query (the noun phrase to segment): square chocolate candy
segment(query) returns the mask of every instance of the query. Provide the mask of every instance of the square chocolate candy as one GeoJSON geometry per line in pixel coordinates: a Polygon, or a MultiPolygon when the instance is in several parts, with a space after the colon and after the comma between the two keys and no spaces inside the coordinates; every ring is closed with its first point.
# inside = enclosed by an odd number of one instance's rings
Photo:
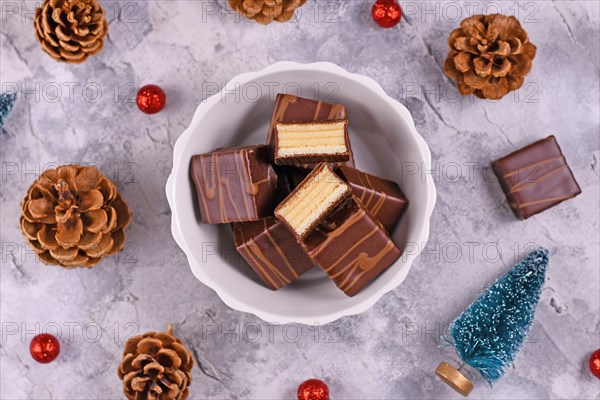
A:
{"type": "Polygon", "coordinates": [[[350,196],[344,200],[301,242],[309,255],[329,276],[346,295],[353,296],[360,292],[365,286],[394,263],[401,255],[400,251],[392,241],[382,225],[369,213],[355,196],[350,196]]]}
{"type": "MultiPolygon", "coordinates": [[[[267,143],[272,154],[274,153],[276,135],[275,134],[275,125],[280,122],[304,122],[341,120],[346,119],[347,114],[344,104],[330,103],[296,96],[288,94],[278,93],[276,99],[274,109],[271,120],[267,139],[267,143]]],[[[348,160],[330,163],[331,168],[336,168],[342,165],[346,165],[354,167],[354,160],[349,140],[347,144],[350,155],[348,160]]],[[[311,170],[319,164],[317,163],[304,163],[296,166],[311,170]]]]}
{"type": "Polygon", "coordinates": [[[289,283],[314,266],[313,262],[297,242],[295,237],[283,224],[273,217],[268,217],[257,221],[234,223],[233,228],[236,249],[249,264],[267,286],[274,290],[281,288],[289,283]]]}
{"type": "Polygon", "coordinates": [[[310,233],[326,215],[330,213],[343,199],[351,193],[351,188],[333,172],[327,163],[321,163],[310,172],[307,176],[275,209],[275,216],[300,240],[310,233]]]}
{"type": "Polygon", "coordinates": [[[346,111],[344,105],[340,104],[330,103],[304,98],[288,94],[279,93],[276,97],[275,105],[268,133],[267,144],[273,150],[275,143],[275,124],[279,122],[306,122],[336,120],[342,120],[346,118],[346,111]]]}
{"type": "Polygon", "coordinates": [[[491,164],[494,171],[506,196],[509,205],[516,216],[520,219],[526,219],[558,204],[563,201],[574,197],[582,192],[554,136],[550,136],[545,139],[538,141],[495,161],[491,164]]]}
{"type": "Polygon", "coordinates": [[[408,205],[408,201],[396,183],[361,171],[352,167],[342,166],[336,170],[337,174],[349,184],[352,189],[352,193],[359,199],[367,210],[378,220],[379,220],[388,231],[392,230],[408,205]]]}
{"type": "Polygon", "coordinates": [[[197,192],[202,222],[210,224],[249,221],[254,221],[272,214],[275,204],[275,193],[277,182],[277,175],[268,161],[269,157],[267,146],[262,145],[219,149],[210,153],[193,156],[191,162],[191,172],[197,192]]]}

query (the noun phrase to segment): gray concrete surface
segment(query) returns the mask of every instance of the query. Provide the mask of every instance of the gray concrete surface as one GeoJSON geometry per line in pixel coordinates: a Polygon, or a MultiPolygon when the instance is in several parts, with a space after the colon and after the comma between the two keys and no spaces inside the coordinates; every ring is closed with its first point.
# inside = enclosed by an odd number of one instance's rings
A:
{"type": "Polygon", "coordinates": [[[407,17],[393,30],[381,30],[369,17],[371,1],[309,1],[296,22],[265,27],[239,20],[223,10],[224,1],[103,1],[111,29],[103,52],[79,67],[56,63],[40,50],[31,27],[34,2],[1,1],[1,78],[3,90],[19,87],[19,101],[1,133],[2,178],[1,189],[1,399],[122,399],[117,372],[124,340],[133,333],[164,328],[170,321],[203,366],[193,370],[192,398],[203,399],[293,399],[298,382],[314,376],[328,381],[334,399],[394,399],[461,398],[437,379],[432,371],[441,359],[439,335],[482,289],[524,255],[528,242],[547,245],[553,256],[532,333],[508,374],[492,390],[479,382],[470,398],[497,399],[600,398],[600,381],[588,374],[587,356],[600,346],[599,295],[599,6],[597,1],[402,2],[407,17]],[[419,130],[431,147],[439,197],[433,216],[430,242],[402,286],[385,296],[368,312],[317,328],[270,327],[254,317],[229,310],[212,291],[194,279],[170,232],[170,212],[163,189],[172,165],[172,145],[190,121],[197,105],[211,93],[208,89],[246,71],[258,69],[280,60],[333,62],[353,72],[369,75],[411,110],[419,130]],[[93,162],[114,179],[135,213],[125,252],[91,270],[68,270],[41,265],[26,250],[18,225],[19,204],[28,186],[44,168],[63,162],[93,162]],[[498,102],[456,97],[456,90],[442,72],[448,34],[468,12],[495,12],[518,15],[539,51],[526,86],[498,102]],[[584,194],[527,221],[516,221],[508,208],[496,180],[486,174],[488,161],[550,134],[556,134],[584,194]],[[28,345],[35,331],[60,332],[62,348],[61,358],[49,365],[38,364],[29,356],[28,345]],[[139,112],[131,101],[138,86],[148,83],[160,84],[168,94],[168,105],[159,115],[149,116],[139,112]]]}

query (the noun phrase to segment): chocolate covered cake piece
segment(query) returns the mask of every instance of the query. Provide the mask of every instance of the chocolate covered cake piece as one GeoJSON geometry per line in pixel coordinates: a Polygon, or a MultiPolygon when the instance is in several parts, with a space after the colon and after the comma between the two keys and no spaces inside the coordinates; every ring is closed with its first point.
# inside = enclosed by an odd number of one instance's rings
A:
{"type": "Polygon", "coordinates": [[[361,171],[357,169],[346,166],[342,166],[336,170],[336,173],[349,184],[352,189],[352,193],[357,197],[368,211],[369,211],[390,233],[408,205],[408,201],[396,183],[361,171]]]}
{"type": "Polygon", "coordinates": [[[236,249],[269,288],[276,290],[286,285],[314,266],[313,262],[297,242],[295,237],[283,224],[273,217],[268,217],[257,221],[236,223],[232,224],[233,228],[236,249]]]}
{"type": "Polygon", "coordinates": [[[193,156],[191,162],[191,173],[196,187],[201,218],[204,223],[212,224],[247,221],[253,221],[271,215],[275,206],[275,193],[277,182],[277,175],[268,161],[269,157],[267,147],[263,145],[219,149],[212,152],[193,156]]]}
{"type": "Polygon", "coordinates": [[[506,196],[509,205],[516,216],[520,219],[526,219],[558,204],[563,201],[574,197],[582,192],[554,136],[550,136],[545,139],[536,142],[491,163],[494,171],[506,196]]]}
{"type": "Polygon", "coordinates": [[[312,258],[329,276],[346,295],[353,296],[360,292],[367,284],[389,267],[400,257],[401,253],[380,223],[367,211],[359,200],[353,195],[348,197],[320,222],[316,228],[301,243],[312,258]]]}
{"type": "Polygon", "coordinates": [[[274,160],[277,165],[296,165],[313,163],[346,161],[350,160],[350,148],[347,131],[347,120],[332,120],[330,121],[304,122],[280,122],[275,125],[275,137],[274,160]]]}
{"type": "Polygon", "coordinates": [[[307,122],[316,121],[339,120],[346,119],[346,111],[344,105],[324,102],[295,96],[294,95],[278,93],[276,97],[274,110],[272,116],[267,139],[267,145],[273,149],[275,145],[275,124],[279,122],[307,122]]]}
{"type": "Polygon", "coordinates": [[[341,202],[344,198],[350,194],[351,188],[342,180],[336,175],[326,163],[322,163],[313,170],[275,209],[275,216],[287,226],[295,235],[299,239],[305,237],[319,222],[323,218],[341,202]]]}

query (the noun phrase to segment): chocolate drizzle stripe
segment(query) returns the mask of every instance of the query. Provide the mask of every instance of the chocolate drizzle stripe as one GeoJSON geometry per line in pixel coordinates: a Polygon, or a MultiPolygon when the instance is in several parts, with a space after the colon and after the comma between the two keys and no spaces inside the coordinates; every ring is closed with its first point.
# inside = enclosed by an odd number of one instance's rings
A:
{"type": "Polygon", "coordinates": [[[343,106],[339,104],[332,104],[330,111],[330,112],[327,119],[334,119],[334,117],[339,118],[345,118],[345,115],[341,113],[343,106]]]}
{"type": "Polygon", "coordinates": [[[548,202],[560,202],[564,200],[568,199],[572,197],[572,195],[566,195],[568,196],[564,196],[549,198],[543,199],[520,204],[518,208],[525,208],[531,206],[548,202]]]}
{"type": "MultiPolygon", "coordinates": [[[[206,203],[205,197],[208,197],[206,193],[204,192],[203,185],[201,182],[197,182],[196,186],[201,192],[199,196],[198,197],[203,207],[205,212],[204,216],[209,224],[210,222],[211,224],[211,220],[207,202],[206,203]]],[[[200,165],[202,172],[201,172],[204,180],[205,182],[203,165],[204,155],[200,156],[200,165]]]]}
{"type": "Polygon", "coordinates": [[[226,220],[226,213],[223,194],[222,190],[221,183],[220,169],[218,168],[219,156],[217,153],[213,153],[211,160],[212,164],[215,169],[214,173],[210,175],[212,175],[212,185],[216,186],[217,192],[217,198],[219,207],[219,211],[221,220],[226,220]]]}
{"type": "MultiPolygon", "coordinates": [[[[205,181],[206,197],[211,200],[216,197],[216,175],[213,173],[211,174],[210,179],[206,179],[205,170],[203,164],[204,158],[204,154],[201,157],[202,165],[201,163],[203,178],[204,183],[205,181]]],[[[216,165],[215,160],[216,154],[211,155],[211,163],[213,166],[216,165]]]]}
{"type": "Polygon", "coordinates": [[[266,234],[273,246],[276,250],[284,262],[286,266],[292,274],[293,277],[296,278],[299,276],[297,272],[293,267],[290,262],[290,261],[275,240],[275,239],[270,232],[267,227],[266,222],[263,222],[265,227],[264,230],[266,234]]]}
{"type": "MultiPolygon", "coordinates": [[[[246,188],[242,188],[248,195],[255,196],[259,192],[259,188],[261,184],[269,182],[268,176],[264,179],[256,182],[252,182],[252,179],[250,175],[250,170],[243,168],[244,178],[246,184],[246,188]]],[[[241,154],[240,156],[240,160],[242,164],[248,166],[250,169],[250,163],[247,159],[245,164],[241,154]]]]}
{"type": "Polygon", "coordinates": [[[520,167],[514,170],[503,175],[504,178],[508,178],[524,170],[527,170],[532,168],[536,168],[554,161],[560,160],[564,160],[564,156],[560,155],[560,156],[553,157],[542,161],[529,163],[526,166],[520,167]]]}
{"type": "Polygon", "coordinates": [[[260,271],[260,275],[267,279],[272,287],[277,287],[277,285],[272,278],[263,267],[262,267],[258,257],[253,253],[259,253],[261,248],[256,249],[258,246],[253,239],[246,240],[243,230],[240,230],[242,237],[242,241],[245,246],[245,252],[248,257],[252,260],[252,264],[260,271]]]}
{"type": "MultiPolygon", "coordinates": [[[[238,219],[241,219],[241,215],[238,209],[236,202],[232,197],[232,193],[229,182],[228,180],[222,177],[220,177],[221,182],[224,187],[225,187],[229,200],[233,207],[235,213],[238,219]]],[[[225,202],[224,202],[221,194],[220,193],[219,204],[220,202],[220,207],[222,210],[222,217],[225,221],[226,217],[225,202]]],[[[245,200],[244,203],[245,205],[245,200]]]]}
{"type": "MultiPolygon", "coordinates": [[[[358,259],[356,259],[350,263],[343,269],[344,273],[347,269],[351,269],[346,275],[343,280],[343,281],[338,283],[338,287],[343,290],[346,290],[345,286],[349,283],[348,282],[354,274],[357,269],[359,268],[358,259]]],[[[363,253],[359,254],[359,258],[360,256],[365,253],[363,253]]],[[[362,275],[362,272],[357,275],[362,275]]],[[[334,278],[335,279],[333,275],[332,278],[334,278]]]]}
{"type": "Polygon", "coordinates": [[[384,204],[386,199],[387,199],[387,194],[382,192],[381,194],[380,192],[380,197],[373,207],[372,206],[371,212],[373,216],[376,216],[384,204]]]}
{"type": "Polygon", "coordinates": [[[315,111],[313,118],[313,120],[317,120],[321,109],[322,103],[322,101],[318,101],[316,106],[315,111]]]}
{"type": "Polygon", "coordinates": [[[259,270],[261,276],[263,276],[269,283],[272,287],[277,287],[277,285],[272,278],[263,267],[260,262],[257,256],[255,256],[256,249],[252,249],[256,244],[254,243],[246,242],[247,249],[246,250],[246,255],[252,260],[252,264],[259,270]]]}
{"type": "Polygon", "coordinates": [[[360,220],[366,214],[365,210],[361,209],[361,210],[353,215],[341,226],[337,229],[329,233],[325,241],[315,248],[315,250],[311,252],[313,256],[317,256],[334,240],[339,236],[343,234],[348,228],[342,229],[345,226],[350,226],[354,224],[360,220]]]}
{"type": "Polygon", "coordinates": [[[225,220],[227,219],[227,212],[225,207],[225,203],[222,192],[221,185],[225,187],[225,192],[226,190],[227,195],[237,217],[237,219],[241,219],[241,215],[237,206],[236,202],[233,197],[229,181],[224,177],[222,177],[219,170],[219,178],[220,184],[218,185],[219,189],[219,203],[221,214],[222,219],[225,220]]]}
{"type": "MultiPolygon", "coordinates": [[[[367,208],[368,208],[375,194],[375,192],[371,183],[367,175],[365,175],[366,181],[366,183],[363,179],[363,174],[357,171],[357,176],[362,186],[369,191],[369,196],[366,202],[362,204],[367,208]]],[[[366,191],[363,191],[363,195],[362,193],[360,198],[361,202],[363,201],[363,197],[366,196],[366,191]]]]}
{"type": "MultiPolygon", "coordinates": [[[[244,161],[242,157],[242,152],[240,151],[236,151],[235,153],[236,159],[239,154],[239,163],[236,162],[236,172],[238,172],[238,176],[242,176],[242,175],[239,170],[240,170],[240,165],[244,165],[244,161]]],[[[241,196],[243,197],[243,201],[247,214],[247,215],[251,215],[250,209],[248,205],[248,201],[247,196],[241,196]]],[[[243,192],[247,188],[244,188],[244,184],[245,183],[240,180],[240,188],[243,192]]],[[[248,172],[243,168],[241,168],[245,171],[243,173],[245,178],[248,179],[248,172]]]]}
{"type": "MultiPolygon", "coordinates": [[[[363,271],[357,275],[354,280],[344,287],[340,286],[341,289],[347,291],[351,289],[357,282],[359,282],[363,275],[366,273],[384,257],[395,247],[392,242],[388,242],[384,247],[376,256],[369,258],[371,264],[369,268],[367,269],[361,267],[359,268],[363,271]]],[[[360,263],[361,260],[357,260],[357,263],[360,263]]],[[[365,254],[364,252],[360,255],[365,254]]]]}
{"type": "Polygon", "coordinates": [[[563,169],[567,168],[567,164],[564,164],[552,170],[531,182],[530,182],[526,185],[519,187],[523,182],[527,182],[525,180],[520,182],[513,186],[509,193],[516,193],[529,187],[535,185],[539,184],[542,181],[550,177],[563,169]]]}
{"type": "MultiPolygon", "coordinates": [[[[230,184],[226,177],[223,177],[221,169],[219,168],[219,164],[216,164],[217,178],[218,176],[217,184],[219,188],[219,203],[222,219],[225,220],[227,219],[227,211],[225,207],[225,203],[223,195],[221,185],[224,186],[226,192],[230,202],[238,219],[241,219],[241,215],[237,206],[237,202],[234,200],[230,184]]],[[[216,160],[220,162],[220,157],[218,154],[216,160]]],[[[234,152],[234,163],[236,156],[234,152]]]]}
{"type": "MultiPolygon", "coordinates": [[[[359,240],[352,245],[343,255],[338,258],[339,259],[325,270],[327,272],[331,271],[334,268],[353,251],[365,241],[372,236],[379,230],[378,226],[374,227],[369,233],[365,235],[359,240]]],[[[359,259],[360,255],[359,257],[347,266],[343,268],[339,271],[330,276],[334,279],[342,274],[359,259]]]]}
{"type": "MultiPolygon", "coordinates": [[[[221,220],[226,220],[226,217],[224,205],[222,191],[221,186],[218,182],[217,185],[217,196],[219,208],[219,212],[221,220]]],[[[220,177],[218,177],[218,180],[220,180],[220,177]]]]}
{"type": "Polygon", "coordinates": [[[362,202],[365,207],[369,207],[369,203],[371,202],[371,197],[373,197],[373,191],[371,191],[371,195],[370,195],[368,200],[366,201],[365,202],[365,198],[367,195],[367,184],[363,180],[361,174],[357,171],[356,177],[357,177],[360,183],[360,185],[366,190],[361,190],[360,196],[359,200],[362,202]]]}
{"type": "MultiPolygon", "coordinates": [[[[380,192],[380,197],[377,202],[370,210],[374,217],[375,216],[376,216],[383,205],[387,197],[387,196],[384,192],[380,192]]],[[[368,174],[363,174],[367,182],[368,187],[371,191],[370,198],[369,196],[368,204],[370,205],[371,202],[376,192],[374,186],[371,182],[368,174]]],[[[369,208],[369,206],[365,205],[365,207],[369,208]]],[[[359,173],[359,178],[361,174],[359,173]]],[[[362,183],[362,178],[361,181],[362,183]]]]}
{"type": "Polygon", "coordinates": [[[268,177],[264,179],[256,182],[251,183],[251,184],[248,188],[248,194],[255,195],[257,194],[260,186],[262,184],[268,183],[270,181],[268,177]]]}
{"type": "Polygon", "coordinates": [[[250,254],[251,258],[255,261],[255,264],[259,269],[262,273],[269,281],[274,287],[281,286],[276,284],[273,280],[273,278],[277,278],[281,284],[285,284],[287,281],[285,277],[264,255],[260,248],[253,239],[250,239],[247,244],[248,244],[248,248],[252,254],[250,254]],[[258,260],[262,261],[263,265],[270,270],[271,273],[268,273],[258,260]]]}

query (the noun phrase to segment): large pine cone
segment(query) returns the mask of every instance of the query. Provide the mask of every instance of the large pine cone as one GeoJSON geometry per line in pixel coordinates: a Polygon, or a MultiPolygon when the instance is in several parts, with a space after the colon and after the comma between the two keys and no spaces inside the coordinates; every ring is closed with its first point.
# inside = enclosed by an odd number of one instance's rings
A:
{"type": "Polygon", "coordinates": [[[144,400],[149,399],[172,400],[186,400],[189,395],[189,389],[192,379],[191,373],[194,363],[193,357],[182,341],[173,335],[172,325],[169,325],[167,332],[158,333],[154,332],[148,332],[143,335],[133,337],[127,341],[121,362],[118,371],[119,378],[123,380],[124,393],[129,400],[144,400]]]}
{"type": "Polygon", "coordinates": [[[296,9],[304,4],[307,0],[228,0],[230,7],[243,15],[247,18],[262,24],[268,24],[274,21],[281,22],[286,22],[292,18],[296,9]]]}
{"type": "Polygon", "coordinates": [[[21,205],[20,225],[27,242],[44,263],[59,265],[66,267],[91,267],[97,264],[103,257],[111,255],[121,250],[125,243],[124,228],[129,224],[131,216],[127,205],[120,196],[114,183],[100,173],[96,167],[86,167],[78,165],[65,165],[57,168],[46,170],[31,186],[21,205]]]}
{"type": "Polygon", "coordinates": [[[71,63],[80,63],[85,61],[88,57],[96,54],[103,49],[103,40],[108,31],[108,25],[102,8],[96,0],[45,0],[41,7],[35,9],[34,24],[37,38],[45,52],[56,60],[71,63]]]}
{"type": "Polygon", "coordinates": [[[528,35],[519,22],[515,17],[498,14],[491,15],[475,15],[462,21],[460,28],[454,30],[449,36],[448,43],[451,50],[446,59],[444,67],[446,74],[457,82],[459,92],[463,95],[473,94],[480,98],[495,99],[500,99],[510,91],[518,89],[523,85],[525,77],[531,69],[532,61],[536,54],[536,46],[529,42],[528,35]]]}

